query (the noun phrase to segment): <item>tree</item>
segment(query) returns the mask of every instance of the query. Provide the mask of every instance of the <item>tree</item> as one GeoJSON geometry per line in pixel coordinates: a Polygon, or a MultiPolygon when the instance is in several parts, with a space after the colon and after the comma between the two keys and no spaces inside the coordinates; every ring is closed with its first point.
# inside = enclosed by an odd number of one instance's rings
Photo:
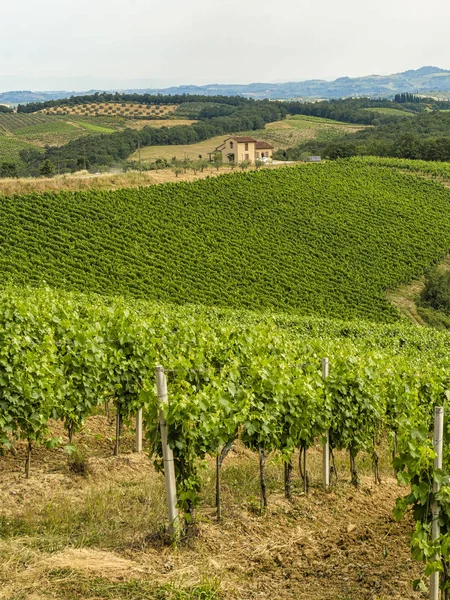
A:
{"type": "Polygon", "coordinates": [[[0,168],[0,177],[5,178],[17,178],[18,176],[18,172],[16,163],[5,161],[1,163],[0,168]]]}
{"type": "Polygon", "coordinates": [[[221,153],[216,153],[214,156],[213,162],[217,170],[218,171],[223,162],[223,158],[221,153]]]}
{"type": "Polygon", "coordinates": [[[46,159],[42,164],[39,171],[42,176],[47,177],[51,177],[55,172],[55,165],[48,159],[46,159]]]}

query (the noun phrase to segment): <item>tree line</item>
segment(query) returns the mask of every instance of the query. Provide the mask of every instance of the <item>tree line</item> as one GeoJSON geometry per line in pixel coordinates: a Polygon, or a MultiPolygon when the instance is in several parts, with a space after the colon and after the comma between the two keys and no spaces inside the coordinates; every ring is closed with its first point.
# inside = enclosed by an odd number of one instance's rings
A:
{"type": "Polygon", "coordinates": [[[373,127],[363,129],[354,133],[343,133],[326,140],[317,139],[307,141],[293,148],[275,153],[276,158],[294,160],[299,160],[306,155],[319,155],[332,159],[361,155],[404,158],[432,161],[450,161],[450,112],[436,110],[434,111],[424,111],[414,115],[405,117],[394,115],[381,115],[372,121],[373,127]]]}
{"type": "Polygon", "coordinates": [[[210,96],[183,94],[176,95],[150,94],[127,93],[123,94],[119,93],[95,92],[97,93],[41,102],[33,102],[21,105],[18,105],[18,112],[25,113],[33,113],[44,109],[65,106],[71,107],[91,103],[135,103],[148,105],[181,104],[188,102],[218,103],[237,107],[255,103],[257,101],[240,96],[210,96]]]}

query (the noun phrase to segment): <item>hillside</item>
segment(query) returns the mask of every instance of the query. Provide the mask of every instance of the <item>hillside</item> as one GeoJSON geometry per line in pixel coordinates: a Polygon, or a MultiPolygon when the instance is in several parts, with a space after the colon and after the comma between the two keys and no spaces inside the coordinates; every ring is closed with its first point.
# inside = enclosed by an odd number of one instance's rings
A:
{"type": "Polygon", "coordinates": [[[450,247],[450,192],[438,184],[378,167],[343,163],[324,164],[237,174],[199,181],[112,192],[84,192],[1,198],[0,280],[39,284],[44,281],[53,286],[111,294],[120,294],[179,303],[192,303],[260,309],[270,307],[342,318],[363,316],[375,320],[394,320],[398,315],[386,300],[386,290],[409,281],[443,256],[450,247]]]}
{"type": "MultiPolygon", "coordinates": [[[[283,150],[289,148],[294,144],[299,144],[308,140],[330,140],[338,136],[359,131],[362,127],[328,119],[301,115],[289,115],[286,119],[269,123],[262,129],[244,132],[234,132],[240,135],[249,135],[259,140],[264,140],[272,144],[275,150],[283,150]]],[[[187,158],[197,161],[200,155],[204,158],[222,143],[226,136],[221,135],[193,144],[175,144],[160,146],[147,146],[141,149],[140,154],[142,161],[154,161],[159,158],[169,160],[175,157],[180,160],[187,158]]],[[[130,160],[136,161],[140,155],[137,151],[130,156],[130,160]]]]}
{"type": "Polygon", "coordinates": [[[20,113],[0,113],[0,160],[14,162],[23,167],[20,157],[20,150],[32,150],[36,149],[43,152],[46,147],[59,147],[82,137],[109,134],[127,129],[139,130],[145,127],[173,127],[181,125],[190,125],[196,121],[182,118],[167,119],[165,109],[155,113],[154,107],[148,111],[142,110],[137,104],[135,108],[125,108],[119,105],[120,109],[116,111],[107,109],[101,105],[95,105],[91,111],[91,106],[65,110],[58,108],[50,109],[46,112],[38,112],[30,114],[20,113]]]}

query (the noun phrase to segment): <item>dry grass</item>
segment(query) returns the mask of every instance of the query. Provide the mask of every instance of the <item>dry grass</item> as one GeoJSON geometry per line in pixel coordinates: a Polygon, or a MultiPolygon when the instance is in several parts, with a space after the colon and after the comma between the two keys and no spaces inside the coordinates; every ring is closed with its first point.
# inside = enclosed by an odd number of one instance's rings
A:
{"type": "MultiPolygon", "coordinates": [[[[320,487],[321,456],[319,447],[308,453],[311,486],[309,495],[305,497],[298,474],[293,477],[294,500],[290,503],[283,497],[282,464],[278,456],[272,455],[267,463],[268,512],[259,514],[258,456],[239,446],[226,460],[222,471],[223,521],[219,525],[214,516],[214,465],[211,459],[202,474],[203,486],[202,503],[197,516],[198,534],[182,543],[177,550],[165,545],[162,527],[166,520],[163,477],[157,474],[146,455],[131,454],[133,438],[130,432],[125,433],[123,457],[111,457],[114,425],[103,416],[90,418],[85,429],[75,440],[91,449],[91,475],[87,478],[76,477],[68,470],[66,457],[62,451],[41,449],[34,454],[31,480],[24,480],[22,473],[24,449],[20,446],[18,458],[11,455],[0,458],[3,485],[0,492],[0,599],[6,600],[131,598],[135,600],[172,598],[182,600],[248,600],[272,598],[279,600],[384,600],[417,598],[410,585],[411,580],[422,575],[422,566],[411,561],[408,540],[411,523],[395,523],[390,516],[395,499],[401,493],[392,476],[387,448],[383,451],[380,463],[384,484],[376,486],[372,480],[370,458],[362,455],[357,462],[362,477],[360,489],[356,490],[349,483],[347,456],[339,453],[336,459],[341,481],[327,494],[320,487]]],[[[55,433],[64,435],[60,425],[55,424],[55,433]]]]}
{"type": "Polygon", "coordinates": [[[95,175],[85,172],[81,172],[76,174],[56,176],[52,178],[34,178],[0,179],[0,195],[6,195],[49,192],[54,191],[75,191],[93,189],[115,189],[123,187],[136,187],[154,184],[156,181],[150,173],[146,172],[131,172],[120,174],[103,174],[95,175]]]}
{"type": "MultiPolygon", "coordinates": [[[[159,158],[170,160],[174,157],[180,160],[187,158],[195,160],[198,160],[200,154],[204,159],[208,159],[208,153],[213,152],[223,141],[228,135],[220,135],[195,144],[183,145],[152,146],[141,148],[141,159],[145,161],[151,162],[159,158]]],[[[129,158],[132,160],[137,160],[139,154],[136,152],[129,158]]]]}
{"type": "MultiPolygon", "coordinates": [[[[173,169],[167,169],[145,172],[131,171],[119,174],[91,174],[84,171],[75,174],[56,176],[52,178],[22,178],[14,179],[10,178],[0,179],[0,195],[7,195],[66,191],[74,191],[95,189],[112,190],[122,188],[133,188],[168,182],[192,181],[231,173],[231,167],[222,166],[218,170],[212,165],[201,172],[188,171],[177,176],[173,169]]],[[[269,165],[263,168],[277,168],[284,165],[278,164],[276,165],[269,165]]],[[[254,170],[253,166],[248,170],[254,170]]]]}
{"type": "Polygon", "coordinates": [[[161,119],[155,120],[141,119],[136,121],[131,120],[127,120],[125,124],[126,127],[134,129],[141,129],[144,127],[151,127],[155,128],[170,127],[178,126],[191,125],[198,121],[191,119],[161,119]]]}

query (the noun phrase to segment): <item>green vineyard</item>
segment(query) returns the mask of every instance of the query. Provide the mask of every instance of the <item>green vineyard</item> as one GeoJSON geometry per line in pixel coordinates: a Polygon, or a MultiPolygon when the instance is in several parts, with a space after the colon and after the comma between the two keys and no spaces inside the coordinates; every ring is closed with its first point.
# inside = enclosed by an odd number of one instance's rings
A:
{"type": "MultiPolygon", "coordinates": [[[[448,478],[450,435],[450,333],[403,324],[386,298],[386,290],[411,280],[446,255],[450,246],[450,191],[439,183],[403,171],[416,171],[416,164],[369,159],[234,174],[195,182],[127,190],[0,197],[0,467],[8,450],[23,457],[26,477],[33,476],[34,460],[40,446],[53,453],[76,453],[79,434],[106,408],[116,415],[115,453],[119,454],[122,428],[142,413],[147,444],[157,471],[162,471],[168,447],[173,454],[173,482],[179,513],[173,535],[180,529],[188,535],[204,493],[204,467],[215,459],[217,520],[221,518],[221,465],[235,443],[259,463],[260,511],[264,513],[271,500],[266,485],[265,459],[270,455],[284,471],[284,495],[291,502],[299,490],[292,482],[293,462],[298,458],[304,494],[309,490],[308,459],[327,440],[323,456],[331,459],[331,485],[336,485],[335,454],[348,454],[352,484],[359,486],[362,461],[370,461],[376,484],[380,483],[379,460],[384,448],[390,451],[399,482],[411,486],[396,500],[395,515],[398,520],[412,509],[416,525],[411,544],[413,556],[427,563],[426,574],[443,569],[442,584],[449,586],[450,484],[448,478]],[[433,414],[437,405],[446,413],[444,472],[434,469],[433,414]],[[163,407],[155,376],[156,365],[164,367],[168,385],[168,404],[163,407]],[[440,503],[440,537],[430,535],[435,501],[440,503]],[[443,485],[439,493],[432,487],[433,479],[443,485]],[[329,362],[329,374],[322,367],[325,356],[329,362]]],[[[8,520],[0,517],[0,536],[8,541],[13,534],[8,520]]],[[[438,165],[437,178],[445,178],[446,169],[438,165]]]]}
{"type": "Polygon", "coordinates": [[[340,318],[362,317],[377,321],[393,321],[399,317],[386,298],[386,290],[408,282],[440,259],[450,249],[450,191],[438,184],[381,167],[342,162],[230,175],[201,181],[110,192],[95,191],[0,198],[0,281],[39,285],[43,282],[55,287],[183,304],[189,303],[258,309],[273,309],[340,318]]]}
{"type": "MultiPolygon", "coordinates": [[[[435,405],[450,409],[450,334],[417,329],[409,325],[383,325],[347,323],[296,317],[190,307],[180,308],[144,303],[127,304],[119,301],[27,288],[19,290],[9,287],[0,294],[0,445],[14,448],[20,439],[28,444],[26,471],[29,475],[32,453],[37,445],[57,446],[63,442],[51,434],[50,419],[63,421],[70,442],[99,405],[113,402],[119,420],[128,421],[141,409],[157,469],[162,468],[162,451],[158,423],[158,402],[155,393],[155,364],[165,365],[169,383],[169,404],[164,414],[173,451],[179,506],[188,527],[201,496],[200,464],[208,457],[220,456],[237,441],[259,454],[263,509],[267,503],[264,478],[265,454],[278,453],[285,466],[285,494],[291,498],[290,476],[294,451],[300,449],[306,470],[308,448],[327,433],[331,449],[349,452],[353,484],[358,485],[358,455],[363,452],[372,457],[377,482],[378,447],[383,436],[388,436],[400,482],[411,483],[413,492],[397,501],[396,516],[400,519],[412,504],[418,521],[413,541],[413,554],[435,567],[429,556],[432,549],[446,559],[450,513],[447,478],[442,478],[441,514],[442,536],[433,546],[429,540],[433,447],[429,435],[435,405]],[[320,360],[326,355],[330,362],[330,375],[324,380],[320,360]]],[[[448,449],[444,461],[448,468],[448,449]]]]}

